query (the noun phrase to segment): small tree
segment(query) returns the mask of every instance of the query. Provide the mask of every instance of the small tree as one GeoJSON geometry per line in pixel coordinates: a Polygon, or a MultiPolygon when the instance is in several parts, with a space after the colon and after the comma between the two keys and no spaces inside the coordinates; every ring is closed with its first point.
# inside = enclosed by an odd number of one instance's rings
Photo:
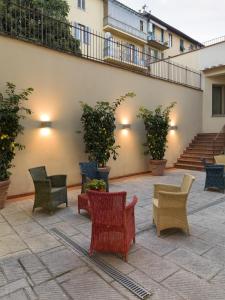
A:
{"type": "Polygon", "coordinates": [[[11,83],[6,83],[6,90],[4,94],[0,93],[0,181],[7,180],[10,176],[10,171],[8,170],[14,166],[12,162],[16,154],[16,150],[20,150],[24,149],[24,146],[18,142],[16,142],[16,139],[19,134],[23,134],[24,128],[21,124],[21,120],[24,119],[27,114],[31,114],[31,110],[23,106],[23,102],[28,100],[28,96],[32,93],[33,89],[29,88],[17,94],[15,85],[11,83]]]}
{"type": "Polygon", "coordinates": [[[120,104],[124,101],[129,97],[133,97],[136,95],[133,93],[127,93],[127,94],[118,98],[112,105],[108,102],[103,101],[99,102],[93,107],[85,103],[81,102],[83,113],[81,119],[82,124],[84,132],[83,136],[85,145],[85,152],[89,154],[89,160],[96,161],[100,167],[105,167],[107,163],[111,156],[116,161],[118,154],[117,150],[121,147],[119,145],[115,145],[115,141],[114,132],[116,128],[115,121],[115,113],[120,104]]]}
{"type": "Polygon", "coordinates": [[[140,107],[137,117],[142,119],[144,122],[146,133],[146,142],[143,144],[146,148],[145,155],[150,154],[153,160],[163,160],[167,146],[167,137],[169,130],[170,124],[170,120],[169,115],[172,109],[176,103],[172,102],[169,106],[163,109],[162,105],[158,106],[155,110],[150,110],[144,107],[140,107]]]}
{"type": "Polygon", "coordinates": [[[67,18],[69,11],[69,4],[64,0],[0,0],[0,10],[1,30],[17,37],[34,41],[34,42],[65,51],[69,51],[81,55],[80,42],[73,37],[71,28],[67,18]]]}

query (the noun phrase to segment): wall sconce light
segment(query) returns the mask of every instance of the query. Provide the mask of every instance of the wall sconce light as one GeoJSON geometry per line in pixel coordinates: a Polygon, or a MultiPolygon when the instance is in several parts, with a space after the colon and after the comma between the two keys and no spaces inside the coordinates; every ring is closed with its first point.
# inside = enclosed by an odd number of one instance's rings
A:
{"type": "Polygon", "coordinates": [[[120,124],[119,123],[120,129],[124,130],[122,129],[131,129],[131,124],[120,124]]]}
{"type": "Polygon", "coordinates": [[[177,130],[178,128],[178,126],[176,125],[170,125],[169,130],[177,130]]]}
{"type": "Polygon", "coordinates": [[[42,115],[40,119],[41,119],[40,122],[39,129],[40,127],[40,132],[42,136],[48,136],[50,134],[50,130],[52,127],[52,122],[48,119],[50,118],[46,115],[42,115]]]}
{"type": "Polygon", "coordinates": [[[52,122],[48,121],[41,121],[40,124],[40,128],[51,128],[52,126],[52,122]]]}

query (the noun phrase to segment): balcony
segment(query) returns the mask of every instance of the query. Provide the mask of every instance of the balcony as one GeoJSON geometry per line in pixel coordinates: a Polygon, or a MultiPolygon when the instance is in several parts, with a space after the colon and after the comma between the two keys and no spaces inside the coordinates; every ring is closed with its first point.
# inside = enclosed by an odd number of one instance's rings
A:
{"type": "Polygon", "coordinates": [[[120,35],[126,38],[130,38],[130,39],[134,40],[134,39],[140,42],[147,43],[147,34],[134,27],[127,24],[123,22],[109,16],[108,16],[104,18],[104,30],[115,34],[120,35]]]}
{"type": "Polygon", "coordinates": [[[144,55],[145,54],[141,52],[136,48],[134,49],[126,46],[120,43],[118,43],[112,40],[105,40],[104,53],[104,61],[105,61],[128,67],[132,69],[147,70],[146,61],[144,55]]]}
{"type": "Polygon", "coordinates": [[[165,50],[169,48],[169,44],[168,41],[163,41],[152,33],[148,33],[147,37],[148,43],[151,46],[156,48],[157,49],[161,50],[165,50]]]}

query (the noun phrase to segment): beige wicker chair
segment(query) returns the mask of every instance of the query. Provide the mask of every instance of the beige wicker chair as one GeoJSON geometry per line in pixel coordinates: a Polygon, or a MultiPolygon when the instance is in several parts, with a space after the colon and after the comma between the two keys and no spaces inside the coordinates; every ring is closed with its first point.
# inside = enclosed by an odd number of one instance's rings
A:
{"type": "Polygon", "coordinates": [[[186,206],[187,199],[193,182],[195,179],[192,175],[185,174],[181,186],[177,186],[161,184],[155,184],[154,187],[153,212],[153,222],[156,226],[157,230],[157,235],[160,236],[160,232],[165,229],[172,228],[179,228],[183,230],[189,235],[189,229],[187,217],[186,206]]]}
{"type": "Polygon", "coordinates": [[[225,165],[225,155],[216,155],[218,156],[214,156],[214,159],[217,165],[218,164],[225,165]]]}

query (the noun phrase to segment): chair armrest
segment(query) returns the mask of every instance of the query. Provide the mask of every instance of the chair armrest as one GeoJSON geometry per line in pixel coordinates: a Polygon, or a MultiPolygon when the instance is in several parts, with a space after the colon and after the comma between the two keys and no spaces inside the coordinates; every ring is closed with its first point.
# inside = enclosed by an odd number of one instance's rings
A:
{"type": "Polygon", "coordinates": [[[188,195],[187,193],[181,192],[167,192],[161,191],[163,192],[159,192],[158,202],[159,208],[180,208],[185,206],[188,195]]]}
{"type": "Polygon", "coordinates": [[[125,209],[128,210],[133,209],[137,203],[138,202],[138,198],[135,196],[134,196],[131,203],[128,204],[125,209]]]}
{"type": "Polygon", "coordinates": [[[180,188],[179,186],[164,184],[154,184],[154,198],[157,198],[158,200],[158,193],[162,191],[173,192],[180,192],[180,188]]]}
{"type": "Polygon", "coordinates": [[[34,181],[35,191],[38,194],[50,194],[51,192],[51,181],[47,179],[48,180],[40,180],[34,181]]]}
{"type": "Polygon", "coordinates": [[[67,175],[54,175],[52,176],[48,176],[49,180],[50,179],[52,186],[53,187],[62,187],[66,186],[67,175]]]}

